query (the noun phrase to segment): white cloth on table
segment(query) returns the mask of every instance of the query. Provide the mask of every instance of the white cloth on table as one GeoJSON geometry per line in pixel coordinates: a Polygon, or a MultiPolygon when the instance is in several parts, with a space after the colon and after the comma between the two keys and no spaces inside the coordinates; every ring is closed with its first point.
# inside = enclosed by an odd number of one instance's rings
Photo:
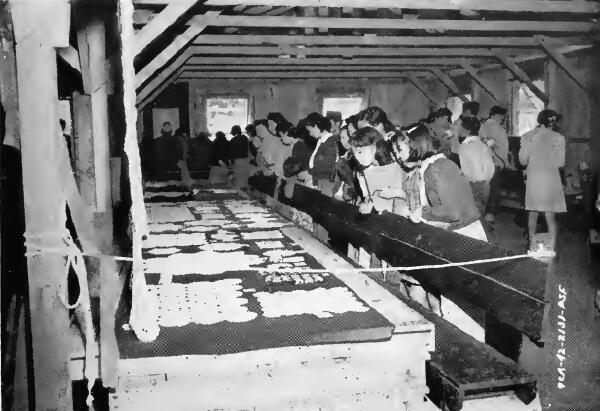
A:
{"type": "Polygon", "coordinates": [[[522,136],[519,157],[521,164],[526,165],[526,185],[525,206],[526,210],[546,212],[566,212],[565,194],[559,172],[559,168],[565,165],[565,139],[562,135],[547,128],[537,128],[522,136]]]}

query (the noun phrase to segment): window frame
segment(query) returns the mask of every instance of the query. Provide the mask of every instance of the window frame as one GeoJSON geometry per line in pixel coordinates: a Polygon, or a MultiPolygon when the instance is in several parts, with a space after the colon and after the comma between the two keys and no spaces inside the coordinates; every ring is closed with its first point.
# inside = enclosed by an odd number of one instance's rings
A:
{"type": "MultiPolygon", "coordinates": [[[[247,115],[246,124],[239,124],[243,131],[246,125],[253,123],[255,115],[254,108],[254,97],[247,93],[208,93],[202,95],[201,106],[201,111],[202,126],[207,133],[211,133],[208,127],[208,99],[243,99],[247,100],[247,115]]],[[[225,133],[228,134],[230,130],[226,130],[225,133]]]]}
{"type": "MultiPolygon", "coordinates": [[[[319,112],[324,116],[323,111],[325,99],[334,98],[340,99],[341,98],[361,98],[361,110],[367,108],[369,103],[367,94],[365,90],[360,89],[343,92],[336,92],[318,91],[319,99],[319,112]]],[[[345,121],[345,118],[341,119],[345,121]]]]}

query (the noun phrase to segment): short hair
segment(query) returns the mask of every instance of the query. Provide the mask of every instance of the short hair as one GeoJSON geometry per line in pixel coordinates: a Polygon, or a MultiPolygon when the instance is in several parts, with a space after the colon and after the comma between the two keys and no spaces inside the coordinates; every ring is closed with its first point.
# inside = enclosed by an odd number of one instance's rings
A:
{"type": "Polygon", "coordinates": [[[331,127],[330,121],[326,118],[317,112],[313,112],[307,116],[305,120],[306,122],[305,126],[316,127],[321,131],[330,131],[331,127]]]}
{"type": "Polygon", "coordinates": [[[446,107],[443,107],[439,109],[434,113],[434,118],[448,117],[447,118],[449,123],[451,120],[453,114],[451,110],[446,107]]]}
{"type": "Polygon", "coordinates": [[[218,139],[226,138],[225,134],[221,131],[218,131],[217,133],[216,131],[215,138],[218,139]]]}
{"type": "Polygon", "coordinates": [[[468,101],[463,104],[462,109],[463,112],[467,110],[471,112],[473,116],[477,116],[479,113],[480,106],[479,102],[475,101],[468,101]]]}
{"type": "Polygon", "coordinates": [[[395,129],[395,126],[389,121],[386,113],[380,107],[376,106],[371,106],[366,109],[362,111],[358,114],[360,120],[366,121],[372,126],[376,126],[383,123],[384,131],[389,132],[395,129]]]}
{"type": "Polygon", "coordinates": [[[383,139],[382,135],[375,129],[371,127],[363,127],[357,131],[354,135],[349,138],[349,142],[351,146],[356,147],[363,147],[371,145],[374,145],[377,140],[383,139]]]}
{"type": "Polygon", "coordinates": [[[267,121],[269,120],[273,121],[277,124],[288,122],[282,114],[278,112],[269,112],[267,116],[267,121]]]}
{"type": "Polygon", "coordinates": [[[59,122],[62,129],[62,131],[64,131],[66,127],[66,122],[65,120],[61,118],[60,120],[59,118],[59,122]]]}
{"type": "Polygon", "coordinates": [[[337,111],[328,111],[326,114],[326,118],[327,118],[334,121],[335,122],[342,122],[342,116],[341,112],[337,111]]]}
{"type": "Polygon", "coordinates": [[[350,116],[345,120],[345,121],[347,125],[351,125],[350,124],[357,130],[359,129],[358,124],[359,118],[359,114],[355,114],[350,116]]]}
{"type": "Polygon", "coordinates": [[[478,135],[480,128],[481,124],[479,119],[475,117],[466,117],[461,115],[460,118],[461,122],[461,126],[468,131],[472,135],[478,135]]]}
{"type": "Polygon", "coordinates": [[[238,135],[242,133],[241,128],[239,125],[234,125],[231,129],[231,134],[235,136],[236,135],[238,135]]]}
{"type": "Polygon", "coordinates": [[[543,125],[549,128],[556,126],[556,122],[557,123],[562,120],[562,115],[555,111],[550,109],[546,109],[541,111],[538,115],[537,120],[538,124],[543,125]]]}
{"type": "Polygon", "coordinates": [[[491,117],[498,114],[503,116],[506,115],[507,111],[506,109],[500,106],[496,105],[491,108],[489,113],[489,117],[491,117]]]}
{"type": "Polygon", "coordinates": [[[162,126],[164,127],[164,126],[168,124],[170,127],[171,125],[171,123],[169,121],[165,121],[162,126]]]}
{"type": "Polygon", "coordinates": [[[245,131],[253,136],[257,135],[256,134],[256,129],[254,125],[250,124],[245,127],[245,131]]]}
{"type": "Polygon", "coordinates": [[[285,133],[289,133],[290,129],[292,129],[293,125],[290,123],[286,121],[282,123],[278,123],[276,127],[276,131],[278,134],[285,133]]]}
{"type": "Polygon", "coordinates": [[[410,140],[416,140],[417,138],[430,135],[429,130],[426,126],[422,124],[415,125],[412,129],[408,130],[406,134],[410,140]]]}

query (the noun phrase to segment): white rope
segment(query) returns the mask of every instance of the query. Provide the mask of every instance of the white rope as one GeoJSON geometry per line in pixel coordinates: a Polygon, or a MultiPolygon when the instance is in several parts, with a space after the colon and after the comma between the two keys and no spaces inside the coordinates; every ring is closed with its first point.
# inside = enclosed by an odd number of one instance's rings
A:
{"type": "Polygon", "coordinates": [[[63,304],[67,309],[72,309],[76,308],[80,305],[84,287],[87,282],[87,274],[85,264],[83,257],[86,256],[102,258],[112,258],[116,260],[132,261],[132,258],[126,257],[104,255],[98,252],[92,253],[82,252],[75,243],[69,231],[65,229],[58,233],[25,233],[25,245],[27,249],[25,254],[27,257],[38,256],[44,254],[56,254],[65,257],[63,284],[61,287],[60,297],[63,304]],[[69,305],[68,298],[68,276],[70,267],[73,267],[80,288],[80,292],[75,303],[69,305]],[[53,240],[59,240],[54,244],[49,244],[53,240]]]}

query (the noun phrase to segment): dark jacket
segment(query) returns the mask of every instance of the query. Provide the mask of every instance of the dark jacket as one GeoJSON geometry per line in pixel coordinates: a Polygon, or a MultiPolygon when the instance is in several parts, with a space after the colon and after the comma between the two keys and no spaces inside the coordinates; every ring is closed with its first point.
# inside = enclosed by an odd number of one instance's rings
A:
{"type": "Polygon", "coordinates": [[[215,152],[214,151],[215,156],[213,161],[213,165],[219,165],[219,160],[223,161],[227,165],[231,164],[230,145],[228,140],[224,137],[220,138],[216,138],[213,143],[214,144],[215,152]]]}
{"type": "Polygon", "coordinates": [[[248,158],[249,148],[249,142],[247,137],[242,134],[234,136],[229,142],[230,156],[231,160],[248,158]]]}
{"type": "Polygon", "coordinates": [[[317,151],[314,157],[313,167],[309,169],[309,171],[315,181],[322,180],[328,180],[332,182],[334,181],[336,174],[336,164],[338,156],[338,152],[337,141],[335,137],[331,136],[317,148],[317,151]]]}
{"type": "Polygon", "coordinates": [[[450,223],[450,229],[455,230],[460,229],[474,222],[480,218],[480,213],[476,205],[471,188],[466,178],[456,164],[452,161],[446,158],[441,158],[432,163],[425,171],[424,175],[426,196],[430,204],[423,207],[423,218],[430,221],[450,223]]]}

